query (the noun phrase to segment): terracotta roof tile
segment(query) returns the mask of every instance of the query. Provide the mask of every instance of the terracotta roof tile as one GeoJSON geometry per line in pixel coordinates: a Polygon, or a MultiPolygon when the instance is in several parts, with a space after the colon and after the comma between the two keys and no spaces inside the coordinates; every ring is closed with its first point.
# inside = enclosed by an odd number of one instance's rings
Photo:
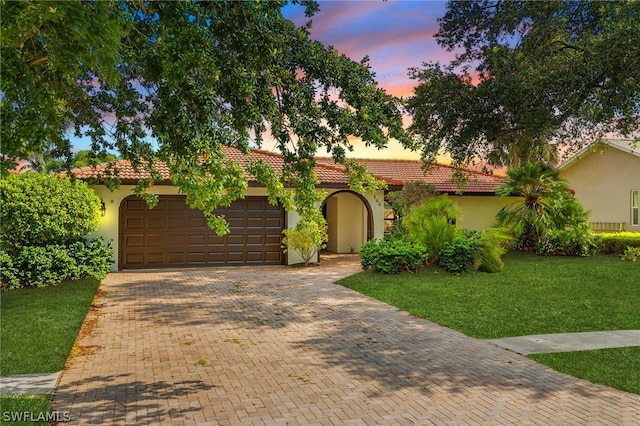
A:
{"type": "MultiPolygon", "coordinates": [[[[150,174],[141,166],[137,172],[129,160],[119,160],[112,165],[106,164],[101,164],[95,167],[88,166],[72,170],[71,173],[78,178],[84,180],[88,179],[106,177],[109,169],[117,169],[118,177],[124,182],[136,181],[142,179],[150,178],[150,174]]],[[[237,163],[244,169],[245,175],[249,181],[255,183],[255,178],[246,171],[250,160],[256,160],[260,159],[272,167],[276,173],[282,173],[284,161],[281,155],[261,150],[253,149],[246,155],[234,148],[222,146],[228,159],[237,163]]],[[[333,184],[346,185],[348,182],[348,176],[341,168],[324,164],[318,164],[316,168],[316,172],[321,184],[333,184]]],[[[160,161],[155,163],[164,181],[169,182],[169,169],[165,163],[160,161]]]]}
{"type": "MultiPolygon", "coordinates": [[[[434,185],[439,192],[457,192],[461,190],[458,186],[453,180],[455,168],[446,165],[432,163],[425,172],[422,161],[408,160],[388,160],[358,159],[357,161],[368,166],[368,171],[378,179],[384,180],[391,186],[402,186],[405,182],[418,181],[434,185]]],[[[119,178],[124,182],[132,182],[151,177],[142,167],[137,172],[128,160],[121,160],[112,165],[104,164],[93,167],[82,167],[71,171],[78,179],[87,179],[104,177],[111,166],[118,171],[119,178]]],[[[261,159],[270,166],[278,173],[282,173],[284,162],[282,156],[275,153],[253,149],[246,155],[234,148],[223,146],[227,158],[241,165],[248,180],[255,183],[255,178],[246,171],[249,161],[261,159]]],[[[343,166],[337,164],[330,158],[317,158],[316,172],[321,184],[347,185],[349,176],[344,172],[343,166]]],[[[464,193],[493,193],[502,182],[504,178],[472,171],[465,171],[468,181],[467,185],[462,189],[464,193]]],[[[170,183],[168,166],[162,162],[157,162],[156,166],[165,183],[170,183]]]]}
{"type": "MultiPolygon", "coordinates": [[[[402,184],[407,182],[418,181],[434,185],[438,191],[451,193],[461,191],[465,193],[494,193],[496,189],[503,181],[502,177],[467,170],[463,172],[468,181],[466,185],[461,189],[453,179],[455,168],[451,166],[433,163],[427,165],[426,171],[422,161],[412,160],[361,159],[356,159],[362,164],[366,164],[369,172],[374,175],[386,180],[391,184],[398,181],[402,184]]],[[[332,158],[317,158],[318,162],[326,164],[335,164],[332,158]]]]}

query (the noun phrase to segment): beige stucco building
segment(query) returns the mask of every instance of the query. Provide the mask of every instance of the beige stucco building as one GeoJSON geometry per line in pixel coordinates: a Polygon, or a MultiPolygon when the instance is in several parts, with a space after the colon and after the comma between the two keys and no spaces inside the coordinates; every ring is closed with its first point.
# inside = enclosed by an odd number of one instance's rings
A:
{"type": "Polygon", "coordinates": [[[562,177],[568,180],[571,188],[575,191],[575,196],[585,209],[591,211],[590,220],[593,230],[608,231],[615,231],[619,230],[635,232],[640,232],[639,215],[640,167],[640,144],[635,144],[632,140],[624,139],[611,139],[590,146],[584,149],[560,167],[562,177]]]}

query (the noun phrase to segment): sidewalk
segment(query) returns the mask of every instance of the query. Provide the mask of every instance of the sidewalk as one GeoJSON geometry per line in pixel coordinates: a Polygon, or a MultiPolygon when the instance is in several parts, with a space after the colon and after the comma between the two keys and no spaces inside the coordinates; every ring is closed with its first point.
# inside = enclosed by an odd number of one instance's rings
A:
{"type": "Polygon", "coordinates": [[[635,346],[640,346],[640,330],[622,330],[618,331],[609,331],[553,334],[523,336],[495,339],[488,339],[487,341],[520,354],[525,355],[543,353],[568,352],[635,346]]]}

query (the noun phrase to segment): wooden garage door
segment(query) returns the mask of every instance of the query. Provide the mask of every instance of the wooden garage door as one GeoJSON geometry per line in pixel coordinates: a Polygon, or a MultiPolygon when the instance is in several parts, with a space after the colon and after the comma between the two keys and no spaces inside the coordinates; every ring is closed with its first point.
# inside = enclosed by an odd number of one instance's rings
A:
{"type": "Polygon", "coordinates": [[[229,223],[230,233],[224,236],[218,236],[208,227],[201,211],[192,209],[186,205],[184,196],[160,196],[158,204],[155,208],[149,209],[147,203],[134,195],[123,200],[120,209],[120,268],[153,268],[220,265],[283,264],[283,254],[280,246],[284,224],[284,211],[281,207],[270,205],[265,197],[250,197],[235,201],[229,208],[220,208],[216,212],[224,215],[229,223]]]}

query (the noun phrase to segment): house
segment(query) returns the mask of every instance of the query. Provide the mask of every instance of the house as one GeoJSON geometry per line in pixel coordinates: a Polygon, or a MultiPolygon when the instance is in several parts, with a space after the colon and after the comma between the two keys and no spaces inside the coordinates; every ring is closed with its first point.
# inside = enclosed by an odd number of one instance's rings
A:
{"type": "MultiPolygon", "coordinates": [[[[224,146],[227,159],[241,165],[249,182],[244,198],[234,202],[231,206],[217,209],[216,213],[225,215],[230,228],[230,234],[218,236],[208,227],[202,213],[187,206],[186,199],[170,181],[168,167],[163,163],[158,163],[157,168],[163,179],[147,191],[158,196],[158,205],[150,210],[145,201],[131,193],[139,179],[150,177],[145,171],[135,171],[130,162],[123,160],[116,163],[121,184],[114,192],[103,185],[92,185],[104,204],[104,217],[94,235],[110,240],[116,252],[113,270],[197,266],[293,264],[303,262],[297,253],[289,252],[284,254],[281,247],[282,231],[286,228],[295,226],[299,220],[298,215],[268,203],[266,188],[257,183],[254,177],[246,172],[249,160],[263,160],[277,171],[282,171],[284,162],[280,155],[252,149],[247,157],[236,149],[224,146]]],[[[319,188],[327,192],[326,202],[337,199],[339,206],[328,227],[342,246],[357,251],[368,239],[383,237],[384,192],[380,190],[362,195],[349,190],[347,174],[340,168],[319,164],[315,170],[320,181],[319,188]]],[[[90,181],[105,174],[107,167],[106,163],[95,168],[85,167],[71,171],[77,178],[90,181]]]]}
{"type": "MultiPolygon", "coordinates": [[[[149,209],[145,201],[131,193],[139,179],[149,178],[145,171],[136,171],[128,161],[123,160],[116,163],[121,183],[118,189],[112,191],[104,185],[92,185],[104,204],[104,217],[94,235],[111,241],[117,255],[112,270],[198,266],[290,264],[303,262],[296,252],[283,253],[281,246],[282,231],[297,224],[299,218],[295,212],[287,212],[280,206],[268,204],[266,189],[256,182],[255,178],[246,172],[248,160],[263,160],[277,172],[282,171],[284,162],[281,155],[254,149],[246,156],[235,149],[224,146],[228,160],[236,162],[244,169],[249,183],[244,198],[236,201],[229,207],[219,208],[216,213],[224,215],[230,226],[230,234],[218,237],[207,225],[202,213],[187,206],[185,198],[170,181],[168,167],[163,163],[156,164],[163,179],[147,191],[158,196],[159,202],[155,208],[149,209]]],[[[328,250],[339,253],[358,252],[362,244],[373,238],[380,238],[384,235],[385,191],[379,190],[362,195],[350,190],[348,186],[349,175],[340,167],[327,159],[319,159],[315,170],[320,181],[319,188],[328,193],[321,207],[327,220],[329,237],[328,250]]],[[[366,163],[374,176],[387,182],[390,190],[400,190],[405,182],[419,180],[434,184],[439,191],[450,193],[463,212],[458,224],[465,227],[483,229],[492,225],[496,212],[508,202],[495,196],[495,189],[501,182],[501,178],[468,171],[469,182],[462,196],[452,180],[454,168],[436,164],[425,173],[421,161],[393,160],[360,160],[366,163]]],[[[85,167],[71,171],[77,178],[90,181],[103,175],[107,169],[107,164],[96,167],[85,167]]]]}
{"type": "Polygon", "coordinates": [[[567,179],[577,199],[585,209],[591,211],[590,222],[592,229],[599,231],[623,231],[640,232],[639,213],[640,171],[640,143],[635,143],[630,139],[609,139],[591,145],[585,148],[559,167],[561,177],[567,179]]]}

